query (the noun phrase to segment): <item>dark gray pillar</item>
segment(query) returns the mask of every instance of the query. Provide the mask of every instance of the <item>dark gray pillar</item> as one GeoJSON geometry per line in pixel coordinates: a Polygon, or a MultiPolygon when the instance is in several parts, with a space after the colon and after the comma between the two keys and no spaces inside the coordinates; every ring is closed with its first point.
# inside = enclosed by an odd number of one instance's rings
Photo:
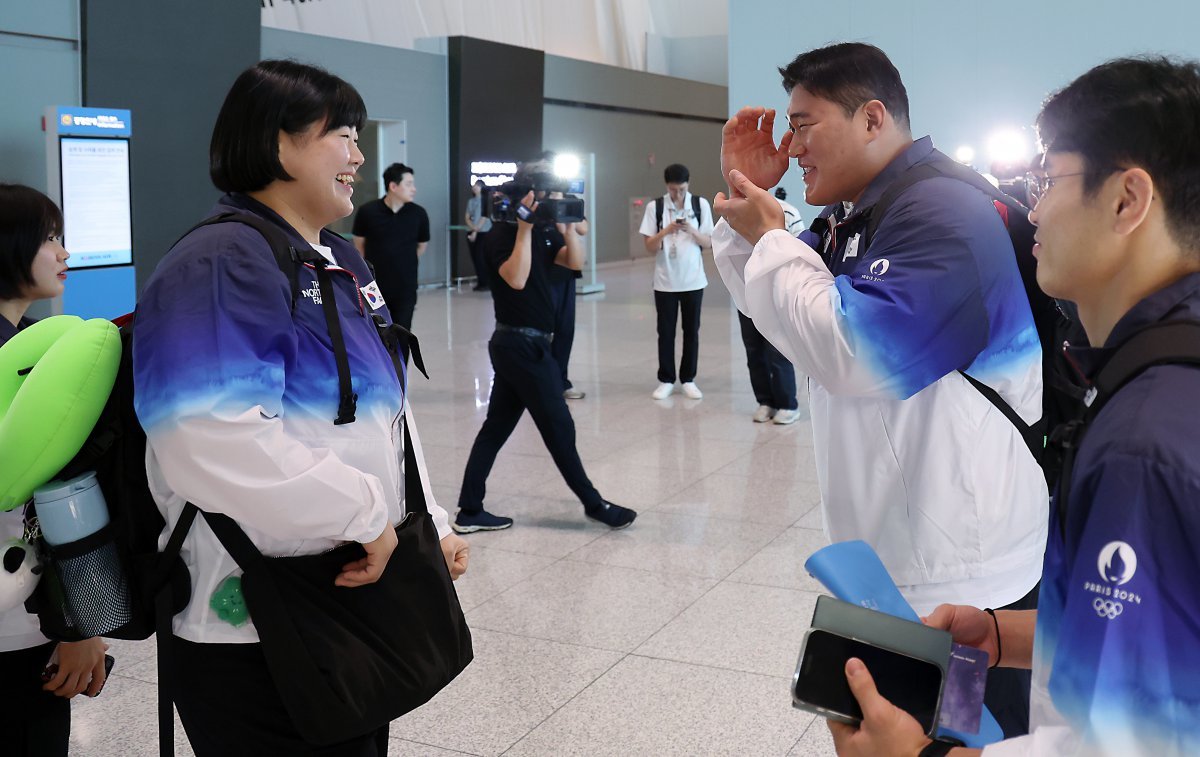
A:
{"type": "MultiPolygon", "coordinates": [[[[512,159],[520,160],[535,156],[542,148],[543,124],[544,52],[466,37],[452,37],[448,39],[449,73],[450,170],[451,218],[460,226],[470,194],[469,168],[471,161],[512,159]]],[[[452,239],[452,277],[474,275],[464,233],[455,233],[452,239]]]]}
{"type": "Polygon", "coordinates": [[[80,0],[84,106],[129,108],[132,112],[131,178],[134,256],[139,290],[174,241],[209,211],[218,195],[208,176],[208,150],[212,127],[225,94],[238,73],[260,60],[260,6],[250,2],[195,2],[191,0],[80,0]]]}

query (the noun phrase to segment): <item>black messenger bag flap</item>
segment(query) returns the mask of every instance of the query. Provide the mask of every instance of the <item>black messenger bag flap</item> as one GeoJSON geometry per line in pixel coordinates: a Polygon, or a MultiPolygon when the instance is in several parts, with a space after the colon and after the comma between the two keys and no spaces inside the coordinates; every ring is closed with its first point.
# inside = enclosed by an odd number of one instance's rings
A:
{"type": "Polygon", "coordinates": [[[209,525],[242,570],[242,593],[256,628],[272,679],[298,733],[316,746],[332,744],[366,734],[429,701],[473,660],[471,638],[426,505],[406,418],[404,422],[406,516],[395,529],[399,542],[378,582],[353,588],[335,586],[334,580],[346,564],[366,556],[361,544],[351,543],[318,555],[270,558],[263,556],[237,524],[226,516],[204,513],[209,525]]]}

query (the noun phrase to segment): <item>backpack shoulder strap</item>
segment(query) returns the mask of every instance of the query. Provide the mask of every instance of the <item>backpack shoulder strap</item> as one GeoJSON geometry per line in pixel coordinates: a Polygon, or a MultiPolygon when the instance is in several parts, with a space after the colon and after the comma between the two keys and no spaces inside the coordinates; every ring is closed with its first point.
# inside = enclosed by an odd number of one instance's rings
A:
{"type": "Polygon", "coordinates": [[[1087,426],[1114,395],[1127,384],[1150,367],[1169,364],[1200,365],[1200,321],[1170,321],[1152,324],[1134,333],[1124,341],[1101,369],[1084,399],[1085,409],[1081,417],[1056,432],[1055,441],[1062,447],[1064,461],[1055,505],[1060,528],[1065,534],[1068,499],[1076,455],[1087,426]]]}
{"type": "Polygon", "coordinates": [[[922,181],[944,175],[935,166],[929,163],[924,163],[909,168],[887,187],[880,197],[871,208],[864,236],[865,247],[869,247],[881,222],[899,196],[910,187],[922,181]]]}
{"type": "Polygon", "coordinates": [[[249,213],[237,213],[229,211],[217,214],[202,221],[191,228],[180,237],[176,244],[193,232],[202,227],[224,223],[239,223],[252,227],[261,234],[268,243],[278,266],[289,282],[291,295],[291,307],[294,311],[299,294],[299,281],[298,274],[301,261],[301,256],[291,244],[286,235],[279,227],[267,220],[249,213]]]}
{"type": "Polygon", "coordinates": [[[905,171],[893,182],[887,188],[871,209],[864,240],[868,245],[878,227],[894,202],[905,190],[922,181],[937,177],[953,178],[975,187],[1006,207],[1018,217],[1025,218],[1029,211],[1022,203],[1000,190],[971,168],[951,159],[935,150],[933,159],[913,166],[905,171]]]}
{"type": "Polygon", "coordinates": [[[656,231],[661,231],[663,227],[663,220],[664,200],[661,195],[654,200],[655,208],[655,215],[657,227],[656,231]]]}
{"type": "Polygon", "coordinates": [[[702,226],[702,213],[701,198],[695,194],[691,194],[691,206],[695,217],[698,229],[702,226]]]}
{"type": "Polygon", "coordinates": [[[1090,417],[1094,417],[1108,400],[1126,384],[1150,367],[1167,364],[1183,364],[1200,365],[1200,322],[1190,321],[1170,321],[1150,325],[1136,332],[1122,343],[1096,376],[1093,386],[1084,399],[1090,417]]]}

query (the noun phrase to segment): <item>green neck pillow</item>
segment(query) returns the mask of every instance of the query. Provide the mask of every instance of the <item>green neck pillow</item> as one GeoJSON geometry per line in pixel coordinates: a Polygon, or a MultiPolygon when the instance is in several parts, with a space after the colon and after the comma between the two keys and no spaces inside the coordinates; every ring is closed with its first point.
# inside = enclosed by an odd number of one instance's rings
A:
{"type": "Polygon", "coordinates": [[[28,501],[36,488],[48,482],[79,452],[95,425],[113,388],[121,355],[121,339],[116,325],[104,319],[85,320],[65,315],[44,319],[21,331],[0,348],[0,511],[12,510],[28,501]]]}

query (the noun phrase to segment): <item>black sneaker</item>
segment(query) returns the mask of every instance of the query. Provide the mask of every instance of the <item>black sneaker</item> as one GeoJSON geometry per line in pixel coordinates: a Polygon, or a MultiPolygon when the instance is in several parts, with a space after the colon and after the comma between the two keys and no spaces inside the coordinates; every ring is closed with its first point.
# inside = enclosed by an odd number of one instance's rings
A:
{"type": "Polygon", "coordinates": [[[456,533],[465,534],[480,531],[493,531],[507,529],[513,525],[513,519],[494,515],[482,510],[475,512],[469,512],[460,510],[451,526],[456,533]]]}
{"type": "Polygon", "coordinates": [[[585,515],[589,518],[609,526],[614,529],[621,529],[630,525],[637,517],[636,511],[603,500],[600,504],[589,508],[585,506],[585,515]]]}

